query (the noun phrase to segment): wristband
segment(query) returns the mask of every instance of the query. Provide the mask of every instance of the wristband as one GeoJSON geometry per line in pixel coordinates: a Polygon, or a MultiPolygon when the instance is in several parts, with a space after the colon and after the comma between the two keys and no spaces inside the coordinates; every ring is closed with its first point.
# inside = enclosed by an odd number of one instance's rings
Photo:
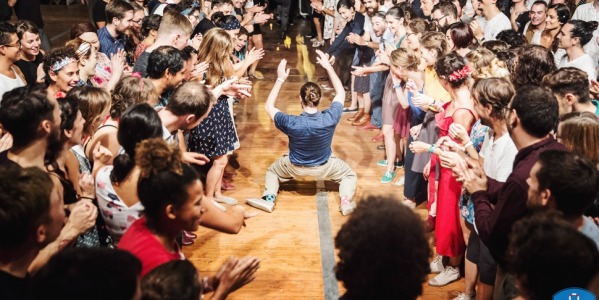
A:
{"type": "Polygon", "coordinates": [[[285,81],[285,80],[281,78],[277,78],[276,81],[278,81],[282,83],[286,82],[285,81]]]}
{"type": "Polygon", "coordinates": [[[473,146],[473,142],[471,140],[467,142],[464,146],[464,151],[466,151],[468,147],[473,146]]]}
{"type": "Polygon", "coordinates": [[[431,144],[428,150],[429,153],[433,153],[435,149],[435,144],[431,144]]]}

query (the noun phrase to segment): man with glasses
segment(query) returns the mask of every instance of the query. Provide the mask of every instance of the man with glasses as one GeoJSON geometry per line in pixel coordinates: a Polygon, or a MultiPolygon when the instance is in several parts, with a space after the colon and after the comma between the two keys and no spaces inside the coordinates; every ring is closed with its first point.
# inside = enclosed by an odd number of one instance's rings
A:
{"type": "Polygon", "coordinates": [[[25,86],[26,82],[22,73],[18,67],[13,64],[20,59],[21,45],[20,41],[17,35],[16,27],[10,23],[6,22],[2,22],[0,25],[0,101],[3,94],[17,87],[25,86]]]}
{"type": "Polygon", "coordinates": [[[432,23],[436,26],[437,29],[444,33],[446,28],[450,25],[459,21],[458,16],[458,12],[457,8],[453,2],[447,1],[443,1],[434,5],[432,10],[431,19],[432,23]]]}
{"type": "MultiPolygon", "coordinates": [[[[528,85],[518,89],[507,108],[506,115],[506,128],[518,151],[514,161],[513,169],[504,184],[488,179],[480,165],[469,163],[472,169],[462,168],[458,180],[463,181],[465,189],[470,193],[474,206],[475,224],[481,240],[489,249],[491,254],[499,266],[495,283],[496,295],[501,294],[505,286],[507,262],[508,238],[513,224],[525,216],[528,212],[527,203],[529,186],[527,181],[530,171],[541,153],[550,150],[565,150],[564,146],[558,143],[550,134],[558,120],[558,102],[550,91],[542,87],[528,85]]],[[[508,280],[507,287],[511,284],[508,280]]]]}

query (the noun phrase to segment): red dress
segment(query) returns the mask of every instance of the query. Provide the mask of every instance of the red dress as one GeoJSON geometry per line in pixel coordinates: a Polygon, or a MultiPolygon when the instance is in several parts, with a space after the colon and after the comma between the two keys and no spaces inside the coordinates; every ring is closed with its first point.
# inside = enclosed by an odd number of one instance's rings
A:
{"type": "MultiPolygon", "coordinates": [[[[462,184],[456,181],[455,177],[453,177],[451,169],[441,167],[438,155],[432,155],[430,167],[429,188],[429,201],[429,210],[436,199],[436,215],[435,226],[436,248],[437,253],[444,256],[452,257],[456,257],[464,254],[465,244],[459,218],[460,216],[458,203],[462,190],[462,184]],[[438,186],[438,192],[435,196],[435,179],[437,170],[441,171],[437,177],[439,181],[438,186]]],[[[444,110],[436,115],[436,124],[440,130],[439,138],[448,136],[448,131],[450,126],[453,122],[453,115],[449,116],[445,115],[450,102],[443,105],[444,110]]],[[[466,110],[476,118],[475,114],[472,110],[465,108],[458,108],[454,113],[462,109],[466,110]]],[[[469,134],[471,129],[472,123],[467,129],[469,134]]]]}

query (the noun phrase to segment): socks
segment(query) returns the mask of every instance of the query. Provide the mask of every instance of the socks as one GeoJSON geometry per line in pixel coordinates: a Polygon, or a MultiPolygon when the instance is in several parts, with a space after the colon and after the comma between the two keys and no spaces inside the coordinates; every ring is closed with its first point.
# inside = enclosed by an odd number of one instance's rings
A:
{"type": "Polygon", "coordinates": [[[269,201],[274,202],[276,198],[276,196],[272,194],[267,194],[269,195],[265,195],[261,198],[267,201],[269,201]]]}

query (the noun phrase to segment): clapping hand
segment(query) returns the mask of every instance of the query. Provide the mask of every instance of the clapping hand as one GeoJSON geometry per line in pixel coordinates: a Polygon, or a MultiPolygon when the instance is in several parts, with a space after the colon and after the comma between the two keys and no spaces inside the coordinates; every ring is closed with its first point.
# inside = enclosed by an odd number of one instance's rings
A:
{"type": "Polygon", "coordinates": [[[318,64],[320,64],[324,69],[332,68],[331,59],[329,56],[329,54],[324,53],[320,50],[316,50],[316,52],[318,56],[316,59],[318,64]]]}
{"type": "Polygon", "coordinates": [[[279,79],[285,81],[289,75],[290,71],[290,69],[286,67],[287,65],[287,61],[284,59],[282,59],[279,64],[277,68],[277,79],[279,79]]]}
{"type": "Polygon", "coordinates": [[[456,123],[452,123],[449,128],[449,136],[453,138],[454,139],[459,140],[463,143],[467,143],[468,140],[469,142],[469,136],[465,128],[461,125],[456,123]]]}

